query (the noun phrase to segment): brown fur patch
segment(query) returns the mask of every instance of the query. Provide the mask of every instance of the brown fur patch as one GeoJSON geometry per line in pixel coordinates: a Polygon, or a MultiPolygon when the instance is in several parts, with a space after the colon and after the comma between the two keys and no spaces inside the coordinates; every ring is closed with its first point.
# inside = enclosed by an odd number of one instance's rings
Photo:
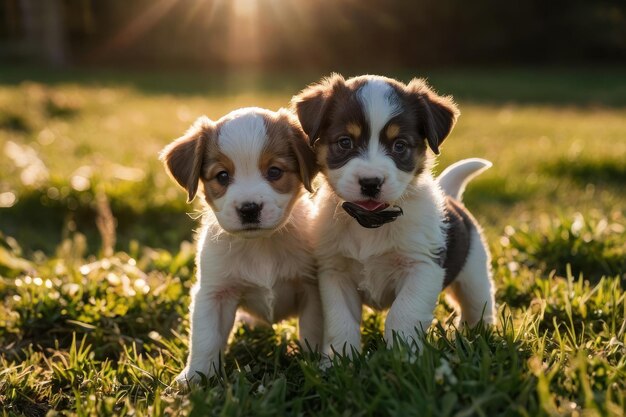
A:
{"type": "Polygon", "coordinates": [[[315,151],[317,156],[317,161],[321,168],[322,172],[327,172],[328,170],[327,164],[328,152],[328,147],[329,146],[324,143],[318,142],[315,147],[315,151]]]}
{"type": "Polygon", "coordinates": [[[226,192],[228,185],[224,186],[218,182],[216,178],[217,174],[222,171],[226,171],[230,177],[234,177],[235,173],[235,167],[231,159],[219,151],[219,147],[215,144],[209,147],[205,156],[205,164],[202,177],[206,202],[213,207],[212,200],[222,197],[226,192]]]}
{"type": "Polygon", "coordinates": [[[399,135],[400,131],[400,127],[396,124],[392,123],[387,127],[386,132],[386,138],[391,141],[393,140],[399,135]]]}
{"type": "Polygon", "coordinates": [[[358,124],[354,123],[348,123],[346,127],[347,132],[354,138],[358,138],[361,136],[362,130],[361,128],[358,124]]]}
{"type": "Polygon", "coordinates": [[[262,174],[263,175],[267,175],[268,170],[272,167],[276,167],[282,170],[283,172],[282,176],[276,180],[270,180],[268,177],[268,181],[273,188],[278,192],[284,194],[294,192],[299,187],[300,181],[297,172],[292,168],[293,163],[283,158],[278,158],[269,150],[266,152],[264,151],[259,161],[259,168],[262,174]]]}
{"type": "Polygon", "coordinates": [[[322,122],[330,103],[328,99],[330,96],[346,90],[345,81],[342,75],[336,74],[323,79],[318,83],[309,86],[292,98],[292,107],[297,115],[303,130],[309,138],[309,144],[312,146],[318,138],[320,131],[322,122]]]}
{"type": "Polygon", "coordinates": [[[314,153],[307,143],[306,137],[294,115],[282,109],[278,112],[268,115],[264,114],[267,134],[267,140],[259,160],[259,168],[261,172],[279,193],[290,193],[299,189],[301,183],[307,190],[312,191],[311,183],[319,169],[316,163],[314,153]],[[277,180],[270,180],[267,176],[268,170],[273,166],[279,168],[285,173],[277,180]]]}
{"type": "Polygon", "coordinates": [[[203,167],[204,155],[208,148],[214,145],[214,123],[205,116],[198,118],[192,127],[187,131],[185,135],[166,146],[161,153],[160,158],[165,164],[167,171],[170,175],[179,185],[187,190],[188,194],[188,202],[192,201],[196,194],[203,167]]]}
{"type": "Polygon", "coordinates": [[[298,162],[291,144],[293,133],[290,128],[290,125],[280,118],[272,118],[266,117],[267,141],[259,158],[259,167],[261,174],[265,176],[272,187],[279,193],[291,193],[299,186],[300,182],[298,176],[298,162]],[[277,180],[270,180],[267,176],[267,172],[272,167],[277,167],[283,171],[283,175],[277,180]]]}
{"type": "Polygon", "coordinates": [[[434,92],[425,80],[414,78],[406,87],[405,91],[408,93],[408,97],[421,108],[418,117],[421,127],[421,135],[426,138],[431,149],[435,154],[439,154],[439,148],[454,126],[460,113],[451,96],[440,96],[434,92]]]}

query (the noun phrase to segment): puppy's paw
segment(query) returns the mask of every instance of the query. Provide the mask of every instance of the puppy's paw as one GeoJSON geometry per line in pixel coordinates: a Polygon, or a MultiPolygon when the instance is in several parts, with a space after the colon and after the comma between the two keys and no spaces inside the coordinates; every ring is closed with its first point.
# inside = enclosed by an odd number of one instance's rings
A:
{"type": "Polygon", "coordinates": [[[334,345],[331,346],[327,345],[322,351],[319,363],[319,368],[322,370],[326,370],[332,368],[337,363],[344,365],[352,366],[351,362],[359,357],[361,353],[361,349],[353,346],[346,347],[346,343],[344,343],[344,347],[341,351],[335,350],[334,345]]]}
{"type": "Polygon", "coordinates": [[[405,352],[410,356],[419,355],[423,350],[423,340],[424,334],[418,331],[410,333],[391,331],[386,333],[385,339],[388,349],[397,349],[405,352]]]}
{"type": "Polygon", "coordinates": [[[319,363],[319,369],[323,371],[324,371],[332,367],[333,363],[332,356],[328,354],[322,354],[319,363]]]}
{"type": "Polygon", "coordinates": [[[205,374],[202,371],[185,368],[174,380],[171,385],[173,388],[177,389],[182,392],[186,392],[190,390],[193,386],[196,386],[200,384],[203,378],[201,376],[205,374]]]}
{"type": "Polygon", "coordinates": [[[460,324],[456,327],[460,329],[467,328],[472,329],[478,327],[486,328],[490,328],[494,326],[497,320],[495,314],[486,314],[476,319],[469,320],[462,316],[459,320],[460,324]]]}

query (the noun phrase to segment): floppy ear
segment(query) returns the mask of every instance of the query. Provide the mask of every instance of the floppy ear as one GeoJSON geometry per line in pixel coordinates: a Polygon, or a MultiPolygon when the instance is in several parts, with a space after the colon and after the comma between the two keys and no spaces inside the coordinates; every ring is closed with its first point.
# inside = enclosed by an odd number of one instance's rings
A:
{"type": "Polygon", "coordinates": [[[298,117],[303,130],[309,138],[309,145],[313,146],[319,136],[333,93],[343,86],[345,88],[345,80],[341,75],[335,73],[316,84],[310,85],[297,95],[292,98],[291,105],[298,117]]]}
{"type": "Polygon", "coordinates": [[[177,139],[164,148],[160,154],[160,160],[164,162],[168,174],[182,187],[188,192],[188,198],[187,202],[191,202],[196,195],[204,157],[214,129],[214,123],[206,117],[202,115],[182,137],[177,139]]]}
{"type": "Polygon", "coordinates": [[[291,134],[289,139],[291,148],[295,155],[298,163],[300,177],[304,186],[309,192],[313,192],[312,184],[313,180],[319,171],[319,167],[316,160],[316,155],[312,148],[308,145],[307,136],[301,127],[296,118],[293,114],[286,110],[281,109],[279,112],[286,120],[290,126],[291,134]]]}
{"type": "Polygon", "coordinates": [[[437,95],[427,84],[424,79],[414,79],[406,86],[410,96],[415,100],[417,107],[417,116],[421,134],[425,137],[432,151],[436,154],[440,154],[439,147],[452,129],[460,113],[456,105],[450,96],[445,97],[437,95]]]}

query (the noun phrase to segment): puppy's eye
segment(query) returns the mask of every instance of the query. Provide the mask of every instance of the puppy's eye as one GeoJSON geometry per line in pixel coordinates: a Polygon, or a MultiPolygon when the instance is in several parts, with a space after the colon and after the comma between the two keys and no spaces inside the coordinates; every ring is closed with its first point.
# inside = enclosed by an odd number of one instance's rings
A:
{"type": "Polygon", "coordinates": [[[220,185],[225,186],[230,182],[230,177],[227,171],[220,171],[216,176],[215,178],[218,182],[220,185]]]}
{"type": "Polygon", "coordinates": [[[282,169],[273,166],[268,169],[267,174],[267,178],[272,181],[279,180],[282,176],[284,171],[282,169]]]}
{"type": "Polygon", "coordinates": [[[408,144],[405,140],[401,139],[395,140],[392,146],[392,151],[395,153],[403,153],[407,150],[408,146],[408,144]]]}
{"type": "Polygon", "coordinates": [[[353,148],[353,142],[351,138],[347,136],[343,136],[339,138],[338,142],[337,142],[339,147],[343,150],[349,150],[353,148]]]}

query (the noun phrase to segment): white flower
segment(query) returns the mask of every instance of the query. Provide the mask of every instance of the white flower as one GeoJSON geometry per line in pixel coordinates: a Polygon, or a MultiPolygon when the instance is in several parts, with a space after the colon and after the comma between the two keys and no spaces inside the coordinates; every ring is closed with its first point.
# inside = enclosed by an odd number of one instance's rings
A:
{"type": "Polygon", "coordinates": [[[438,384],[442,384],[446,380],[453,385],[457,383],[458,381],[451,368],[448,361],[442,357],[440,366],[435,370],[435,380],[438,384]]]}

